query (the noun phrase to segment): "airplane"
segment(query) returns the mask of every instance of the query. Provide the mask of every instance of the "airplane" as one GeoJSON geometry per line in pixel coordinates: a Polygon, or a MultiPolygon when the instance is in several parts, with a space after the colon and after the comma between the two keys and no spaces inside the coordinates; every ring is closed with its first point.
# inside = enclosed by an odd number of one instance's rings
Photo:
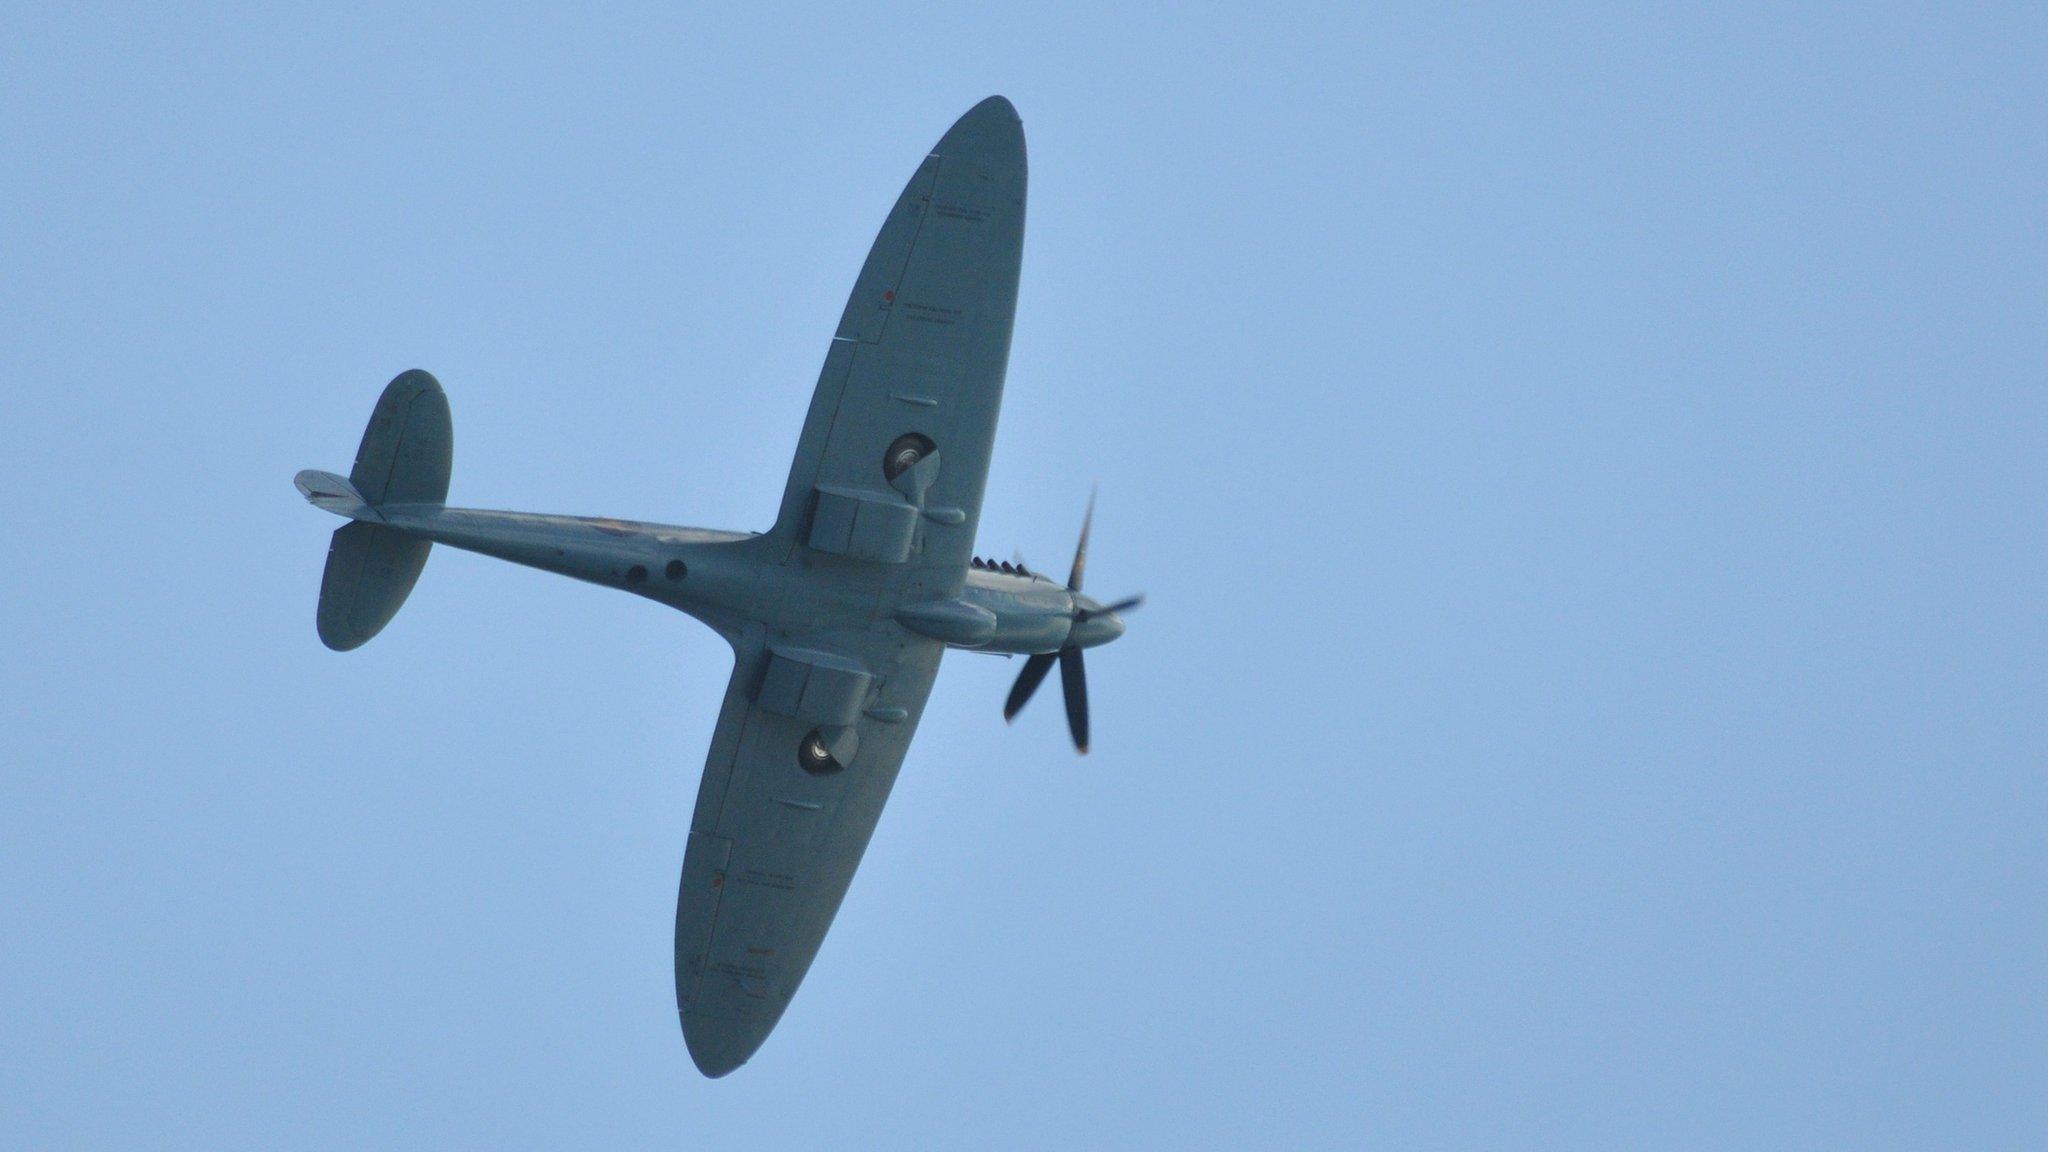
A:
{"type": "Polygon", "coordinates": [[[730,642],[736,663],[715,726],[688,834],[677,902],[674,955],[678,1012],[688,1052],[703,1075],[720,1078],[750,1059],[776,1025],[813,960],[868,845],[947,649],[1027,657],[1002,710],[1012,720],[1058,663],[1072,742],[1085,755],[1090,737],[1083,651],[1117,640],[1137,595],[1105,604],[1082,594],[1093,495],[1064,585],[1016,564],[981,560],[973,550],[1008,359],[1021,258],[1027,169],[1021,122],[1009,100],[993,95],[962,115],[918,166],[876,236],[825,356],[774,526],[761,534],[618,520],[447,507],[453,432],[447,397],[432,374],[412,369],[391,380],[375,407],[348,477],[308,469],[294,483],[311,504],[352,521],[332,534],[316,616],[319,639],[337,652],[361,647],[394,618],[437,542],[633,593],[691,614],[730,642]]]}

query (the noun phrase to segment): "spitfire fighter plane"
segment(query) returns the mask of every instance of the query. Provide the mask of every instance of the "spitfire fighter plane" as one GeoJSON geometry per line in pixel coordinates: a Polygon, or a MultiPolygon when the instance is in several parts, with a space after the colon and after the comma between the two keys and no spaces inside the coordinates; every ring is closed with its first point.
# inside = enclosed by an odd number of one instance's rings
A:
{"type": "Polygon", "coordinates": [[[1025,220],[1026,158],[1020,120],[1008,100],[991,96],[960,118],[920,164],[881,226],[827,351],[774,526],[758,534],[615,520],[447,507],[453,425],[441,385],[424,370],[401,373],[381,394],[348,477],[306,470],[295,481],[310,503],[353,521],[332,535],[317,612],[318,635],[330,649],[352,650],[376,636],[405,600],[436,542],[631,592],[689,613],[723,635],[736,654],[692,816],[678,894],[674,952],[677,1001],[688,1052],[705,1076],[721,1077],[751,1058],[777,1022],[812,962],[874,830],[947,648],[1027,656],[1003,713],[1013,718],[1057,663],[1073,740],[1084,753],[1090,736],[1082,651],[1118,639],[1135,597],[1104,605],[1081,593],[1091,509],[1064,585],[1011,564],[976,559],[973,548],[1008,359],[1025,220]]]}

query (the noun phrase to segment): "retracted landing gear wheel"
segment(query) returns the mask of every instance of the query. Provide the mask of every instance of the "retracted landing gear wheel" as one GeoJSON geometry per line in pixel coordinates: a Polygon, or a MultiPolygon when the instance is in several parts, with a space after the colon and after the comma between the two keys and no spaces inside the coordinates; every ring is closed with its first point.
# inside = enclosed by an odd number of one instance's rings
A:
{"type": "Polygon", "coordinates": [[[886,479],[893,481],[935,450],[937,445],[929,438],[919,433],[911,432],[898,437],[889,445],[884,455],[883,469],[886,479]]]}
{"type": "Polygon", "coordinates": [[[797,762],[804,771],[813,775],[828,775],[840,771],[844,766],[833,757],[819,730],[813,729],[800,741],[797,752],[797,762]]]}

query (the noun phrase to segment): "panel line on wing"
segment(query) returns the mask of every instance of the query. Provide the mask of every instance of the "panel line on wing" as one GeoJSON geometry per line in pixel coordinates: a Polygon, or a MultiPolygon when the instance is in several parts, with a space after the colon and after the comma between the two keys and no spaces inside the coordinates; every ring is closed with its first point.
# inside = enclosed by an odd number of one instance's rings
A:
{"type": "Polygon", "coordinates": [[[859,341],[876,345],[882,340],[894,311],[897,296],[931,215],[931,201],[937,182],[941,161],[939,157],[933,155],[919,175],[922,186],[915,200],[917,216],[908,241],[904,246],[899,260],[884,284],[875,306],[880,315],[872,327],[863,324],[859,341]]]}

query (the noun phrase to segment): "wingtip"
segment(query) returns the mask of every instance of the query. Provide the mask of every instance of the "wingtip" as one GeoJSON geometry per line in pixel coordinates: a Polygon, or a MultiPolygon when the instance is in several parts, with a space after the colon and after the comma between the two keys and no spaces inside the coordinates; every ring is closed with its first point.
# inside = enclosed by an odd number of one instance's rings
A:
{"type": "Polygon", "coordinates": [[[1020,172],[1024,161],[1024,147],[1021,120],[1012,104],[1004,97],[997,95],[988,97],[960,116],[932,149],[932,155],[956,158],[1001,172],[1015,166],[1020,172]]]}
{"type": "Polygon", "coordinates": [[[745,1061],[730,1063],[709,1062],[700,1060],[693,1060],[700,1073],[707,1079],[715,1080],[723,1078],[744,1065],[745,1061]]]}
{"type": "Polygon", "coordinates": [[[367,637],[334,634],[325,629],[316,629],[323,646],[335,652],[349,652],[361,647],[367,641],[367,637]]]}
{"type": "Polygon", "coordinates": [[[1007,113],[1012,119],[1021,119],[1013,102],[1001,94],[991,94],[979,102],[970,110],[969,115],[979,112],[990,113],[1000,112],[1007,113]]]}
{"type": "Polygon", "coordinates": [[[694,1021],[688,1013],[679,1013],[686,1047],[694,1065],[708,1079],[722,1078],[747,1063],[759,1046],[760,1039],[749,1039],[729,1030],[708,1027],[701,1021],[694,1021]]]}

